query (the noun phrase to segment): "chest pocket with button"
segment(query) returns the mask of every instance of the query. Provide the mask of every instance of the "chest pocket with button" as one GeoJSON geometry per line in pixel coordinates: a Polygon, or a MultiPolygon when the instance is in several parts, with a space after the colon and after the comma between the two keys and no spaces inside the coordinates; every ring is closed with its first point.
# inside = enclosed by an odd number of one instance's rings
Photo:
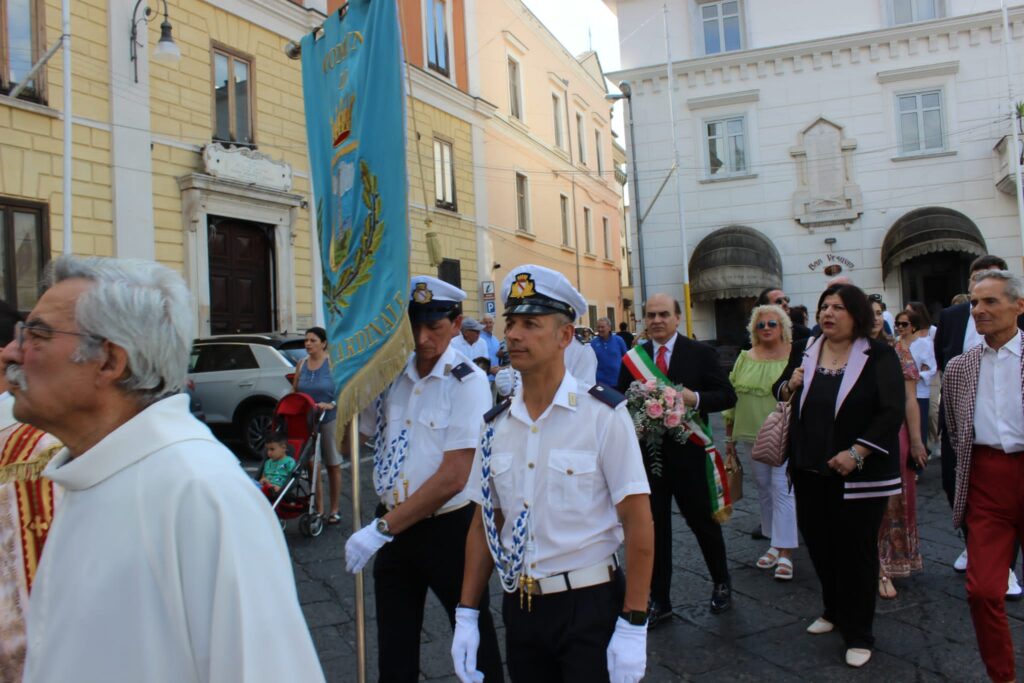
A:
{"type": "Polygon", "coordinates": [[[555,449],[550,451],[548,462],[548,473],[550,495],[549,502],[556,509],[568,510],[584,508],[593,494],[594,482],[597,472],[597,451],[555,449]]]}
{"type": "Polygon", "coordinates": [[[492,484],[492,492],[497,494],[494,502],[496,507],[500,507],[509,510],[515,499],[515,490],[514,473],[512,468],[514,457],[513,452],[496,452],[491,455],[490,464],[492,484]]]}

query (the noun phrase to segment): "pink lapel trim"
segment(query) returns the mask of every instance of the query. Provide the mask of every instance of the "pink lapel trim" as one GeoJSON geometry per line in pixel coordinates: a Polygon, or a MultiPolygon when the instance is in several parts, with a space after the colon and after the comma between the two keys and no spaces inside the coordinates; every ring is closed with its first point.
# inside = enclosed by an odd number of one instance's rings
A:
{"type": "Polygon", "coordinates": [[[860,376],[866,364],[868,351],[871,346],[866,338],[858,338],[853,343],[848,357],[848,361],[841,382],[836,402],[835,415],[837,416],[842,405],[860,376]]]}
{"type": "Polygon", "coordinates": [[[803,410],[804,402],[810,390],[810,387],[816,374],[816,369],[822,343],[823,336],[820,336],[814,340],[812,344],[805,349],[803,359],[801,366],[804,372],[803,390],[800,397],[800,413],[802,416],[803,410]]]}

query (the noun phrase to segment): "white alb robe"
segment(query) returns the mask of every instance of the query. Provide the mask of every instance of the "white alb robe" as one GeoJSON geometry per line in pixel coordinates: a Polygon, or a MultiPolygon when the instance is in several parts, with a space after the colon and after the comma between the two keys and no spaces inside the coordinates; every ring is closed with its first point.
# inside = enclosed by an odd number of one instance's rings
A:
{"type": "Polygon", "coordinates": [[[88,681],[144,681],[148,683],[324,681],[323,674],[298,602],[288,549],[270,506],[239,465],[237,460],[189,411],[188,396],[178,395],[157,401],[74,460],[65,449],[56,455],[43,474],[65,488],[36,576],[28,618],[27,682],[88,681]]]}

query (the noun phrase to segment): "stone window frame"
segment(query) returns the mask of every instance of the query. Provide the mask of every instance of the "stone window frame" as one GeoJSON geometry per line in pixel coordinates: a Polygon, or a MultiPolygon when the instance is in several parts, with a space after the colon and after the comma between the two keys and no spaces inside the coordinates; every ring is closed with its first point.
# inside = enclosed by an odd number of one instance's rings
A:
{"type": "Polygon", "coordinates": [[[949,151],[949,130],[945,88],[938,86],[932,87],[919,87],[911,89],[895,91],[893,95],[893,104],[895,121],[896,157],[912,157],[949,151]],[[915,96],[917,100],[917,107],[913,110],[917,114],[918,132],[918,143],[924,145],[923,120],[923,114],[925,110],[922,108],[921,97],[929,94],[937,94],[939,98],[938,112],[941,129],[940,133],[941,143],[938,147],[922,147],[912,150],[903,149],[902,114],[907,113],[900,110],[900,99],[904,97],[915,96]]]}
{"type": "Polygon", "coordinates": [[[590,206],[585,205],[582,207],[584,220],[585,246],[584,255],[592,257],[596,257],[594,241],[593,220],[593,212],[590,206]]]}
{"type": "Polygon", "coordinates": [[[454,145],[451,141],[438,136],[434,136],[432,145],[435,177],[435,206],[453,212],[457,212],[457,202],[455,168],[454,145]],[[448,153],[448,168],[446,174],[444,168],[444,153],[446,149],[448,153]],[[439,197],[439,188],[441,196],[439,197]]]}
{"type": "Polygon", "coordinates": [[[514,190],[516,213],[516,232],[523,234],[532,234],[530,216],[530,197],[529,176],[524,172],[517,170],[515,173],[514,190]],[[522,184],[522,190],[519,189],[522,184]]]}
{"type": "Polygon", "coordinates": [[[930,0],[934,9],[934,17],[921,18],[918,14],[918,4],[922,0],[885,0],[885,15],[889,26],[903,26],[924,21],[929,21],[943,18],[947,16],[947,4],[945,0],[930,0]],[[897,9],[897,4],[904,2],[909,3],[908,9],[911,11],[911,18],[907,21],[897,21],[896,13],[897,9]]]}
{"type": "MultiPolygon", "coordinates": [[[[700,136],[705,179],[713,179],[748,176],[751,172],[751,154],[752,142],[750,134],[749,117],[746,112],[707,117],[701,120],[700,136]],[[742,127],[741,138],[743,142],[744,154],[744,167],[740,169],[734,168],[732,163],[723,163],[720,171],[712,173],[708,129],[708,125],[716,123],[724,124],[728,129],[728,123],[740,120],[742,127]]],[[[727,129],[722,140],[727,141],[729,137],[727,129]]]]}
{"type": "Polygon", "coordinates": [[[506,67],[508,80],[509,98],[509,118],[525,124],[525,109],[522,74],[522,65],[521,60],[510,54],[507,54],[506,67]],[[513,75],[513,66],[515,72],[513,75]]]}
{"type": "Polygon", "coordinates": [[[424,63],[429,71],[433,72],[447,80],[453,82],[454,70],[451,65],[454,53],[453,34],[451,30],[453,26],[453,0],[423,0],[424,32],[424,63]],[[445,57],[445,66],[436,61],[432,62],[430,58],[430,51],[432,43],[436,40],[437,36],[431,34],[430,29],[434,16],[434,8],[437,3],[444,5],[444,25],[443,29],[445,57]]]}
{"type": "MultiPolygon", "coordinates": [[[[15,212],[36,214],[36,240],[38,255],[37,271],[40,279],[36,285],[40,284],[44,270],[50,259],[50,242],[49,203],[24,200],[0,195],[0,239],[2,239],[3,277],[0,281],[0,296],[20,311],[27,312],[32,307],[18,304],[18,280],[15,237],[14,233],[13,216],[15,212]]],[[[41,292],[37,290],[37,299],[41,292]]]]}
{"type": "Polygon", "coordinates": [[[564,193],[559,193],[559,205],[562,246],[569,249],[574,249],[575,247],[572,228],[570,198],[564,193]]]}
{"type": "Polygon", "coordinates": [[[737,52],[746,49],[747,41],[745,26],[746,21],[744,0],[695,0],[692,10],[692,21],[695,44],[699,46],[699,55],[707,56],[737,52]],[[733,49],[727,49],[725,45],[723,5],[731,2],[736,2],[737,10],[736,14],[739,26],[739,37],[740,43],[738,47],[733,49]],[[721,49],[709,53],[704,34],[704,8],[712,5],[718,6],[719,12],[716,20],[719,28],[719,35],[721,43],[721,49]]]}

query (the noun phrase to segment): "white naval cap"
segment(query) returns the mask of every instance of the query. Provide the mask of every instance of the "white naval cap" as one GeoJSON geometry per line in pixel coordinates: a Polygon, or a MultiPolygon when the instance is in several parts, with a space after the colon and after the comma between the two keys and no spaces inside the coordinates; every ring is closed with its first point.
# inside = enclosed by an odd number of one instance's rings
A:
{"type": "Polygon", "coordinates": [[[586,301],[562,273],[539,265],[527,264],[515,268],[504,278],[502,286],[502,295],[505,302],[505,315],[527,314],[538,315],[561,313],[566,315],[575,321],[586,311],[587,306],[586,301]]]}
{"type": "Polygon", "coordinates": [[[412,322],[427,322],[441,319],[445,317],[458,307],[460,303],[466,299],[466,292],[461,289],[434,277],[422,275],[411,277],[410,290],[409,315],[412,322]]]}

